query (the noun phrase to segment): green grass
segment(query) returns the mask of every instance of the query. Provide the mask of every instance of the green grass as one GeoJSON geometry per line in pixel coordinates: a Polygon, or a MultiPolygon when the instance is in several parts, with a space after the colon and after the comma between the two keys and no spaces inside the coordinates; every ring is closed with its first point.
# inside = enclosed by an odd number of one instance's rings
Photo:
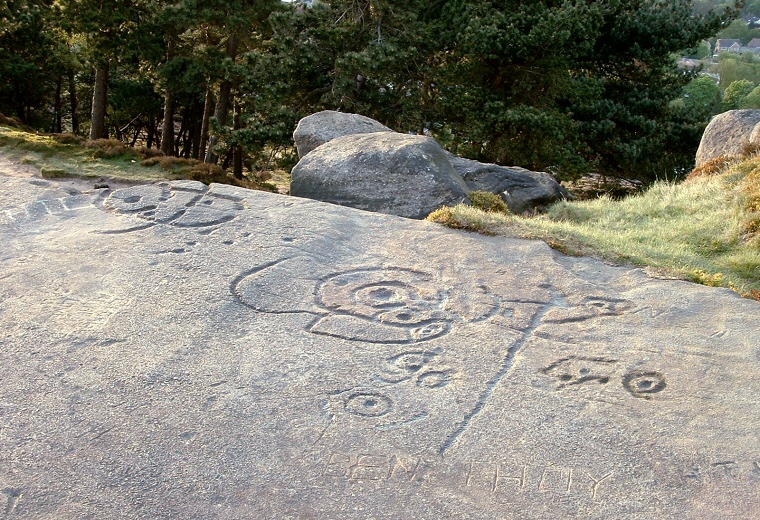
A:
{"type": "Polygon", "coordinates": [[[760,299],[760,158],[755,157],[729,166],[718,175],[697,177],[678,184],[658,183],[642,193],[619,200],[604,198],[579,202],[563,202],[553,205],[545,215],[527,217],[484,211],[463,205],[439,210],[430,215],[427,219],[452,227],[494,235],[541,239],[566,254],[593,256],[622,264],[654,268],[665,274],[713,286],[729,287],[745,296],[760,299]]]}

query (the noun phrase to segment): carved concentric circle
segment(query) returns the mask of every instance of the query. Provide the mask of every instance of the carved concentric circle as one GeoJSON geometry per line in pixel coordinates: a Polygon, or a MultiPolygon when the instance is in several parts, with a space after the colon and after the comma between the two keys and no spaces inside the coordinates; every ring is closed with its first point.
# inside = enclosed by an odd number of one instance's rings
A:
{"type": "Polygon", "coordinates": [[[653,371],[634,371],[627,374],[623,377],[623,385],[630,393],[636,397],[650,399],[652,394],[658,393],[664,390],[667,385],[665,378],[661,373],[653,371]]]}
{"type": "Polygon", "coordinates": [[[361,392],[350,395],[345,404],[345,409],[348,413],[365,417],[379,417],[388,413],[392,407],[392,402],[390,398],[382,394],[369,392],[361,392]]]}

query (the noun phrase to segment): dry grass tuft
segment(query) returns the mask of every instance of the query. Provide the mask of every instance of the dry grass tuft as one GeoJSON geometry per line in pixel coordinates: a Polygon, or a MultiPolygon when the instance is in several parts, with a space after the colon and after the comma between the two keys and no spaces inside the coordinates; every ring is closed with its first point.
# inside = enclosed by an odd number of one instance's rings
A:
{"type": "Polygon", "coordinates": [[[474,207],[483,211],[489,212],[506,213],[504,214],[511,213],[507,205],[499,195],[490,192],[482,191],[473,191],[469,193],[469,197],[474,207]]]}
{"type": "Polygon", "coordinates": [[[84,143],[84,148],[90,150],[94,158],[108,158],[106,159],[120,158],[139,159],[139,156],[133,148],[127,146],[119,140],[111,139],[99,139],[92,141],[88,141],[84,143]]]}
{"type": "Polygon", "coordinates": [[[81,145],[85,140],[83,137],[75,134],[66,132],[67,133],[59,133],[47,134],[57,142],[63,145],[81,145]]]}
{"type": "Polygon", "coordinates": [[[723,173],[726,169],[739,160],[739,157],[734,157],[722,155],[716,158],[710,159],[690,172],[686,179],[688,181],[699,177],[710,176],[714,176],[723,173]]]}

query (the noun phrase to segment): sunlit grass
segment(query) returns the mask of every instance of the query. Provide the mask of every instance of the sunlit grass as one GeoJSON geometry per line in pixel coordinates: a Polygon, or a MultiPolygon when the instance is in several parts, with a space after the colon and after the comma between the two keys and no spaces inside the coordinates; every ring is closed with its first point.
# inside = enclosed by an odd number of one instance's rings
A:
{"type": "Polygon", "coordinates": [[[36,134],[10,127],[0,126],[0,147],[4,154],[17,161],[38,168],[43,177],[50,178],[74,177],[116,179],[135,183],[182,179],[198,180],[207,184],[212,182],[234,184],[253,189],[275,191],[280,187],[259,178],[236,179],[216,165],[206,164],[200,161],[164,155],[156,149],[134,148],[125,145],[117,140],[106,140],[86,141],[82,138],[71,134],[36,134]]]}
{"type": "Polygon", "coordinates": [[[54,172],[51,176],[62,177],[67,175],[90,178],[118,178],[134,182],[163,180],[175,177],[159,168],[143,167],[137,156],[95,157],[92,150],[84,147],[76,141],[62,142],[50,135],[29,133],[13,128],[0,126],[0,146],[5,154],[18,161],[34,166],[43,172],[54,172]]]}
{"type": "Polygon", "coordinates": [[[494,212],[486,212],[464,205],[438,210],[427,219],[452,227],[505,236],[542,239],[558,250],[575,255],[590,255],[624,264],[651,267],[668,274],[712,286],[730,287],[745,296],[760,298],[760,245],[757,236],[760,219],[760,159],[753,158],[730,166],[720,175],[698,177],[679,184],[657,183],[642,193],[619,200],[604,198],[579,202],[563,202],[553,205],[545,215],[525,217],[494,212]]]}

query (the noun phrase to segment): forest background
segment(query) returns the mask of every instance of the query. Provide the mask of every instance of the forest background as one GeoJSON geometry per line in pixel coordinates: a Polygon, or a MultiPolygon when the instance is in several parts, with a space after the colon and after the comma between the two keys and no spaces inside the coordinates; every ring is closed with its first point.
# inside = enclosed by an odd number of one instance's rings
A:
{"type": "Polygon", "coordinates": [[[709,118],[725,109],[760,106],[760,59],[753,54],[711,56],[716,37],[751,39],[760,35],[750,18],[760,15],[760,2],[687,0],[605,0],[524,1],[510,0],[335,0],[292,4],[276,0],[0,0],[0,112],[38,131],[57,133],[67,131],[94,139],[115,138],[128,145],[160,149],[164,154],[220,164],[239,177],[276,165],[287,168],[296,161],[291,134],[299,119],[324,108],[365,114],[398,131],[430,134],[454,153],[479,160],[548,171],[565,180],[589,172],[648,181],[685,175],[693,166],[695,150],[709,118]],[[697,68],[678,67],[681,55],[703,60],[697,68]]]}

